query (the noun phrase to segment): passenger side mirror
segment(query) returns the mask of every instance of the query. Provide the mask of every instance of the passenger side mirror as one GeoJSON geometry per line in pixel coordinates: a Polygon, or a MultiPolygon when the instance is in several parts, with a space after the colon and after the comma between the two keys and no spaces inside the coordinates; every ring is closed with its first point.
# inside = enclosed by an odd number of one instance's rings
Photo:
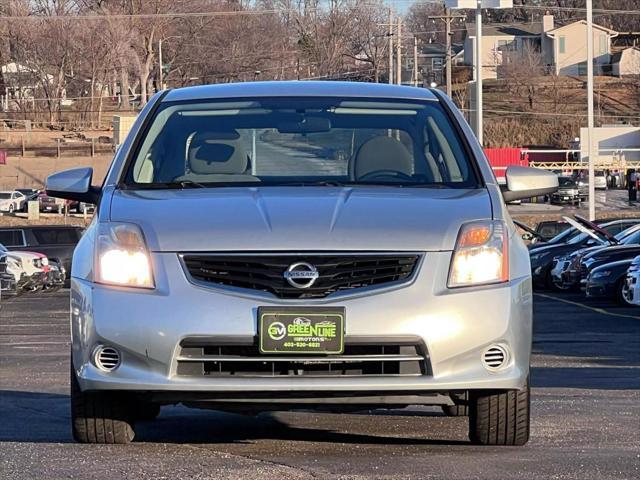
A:
{"type": "Polygon", "coordinates": [[[101,189],[97,187],[92,186],[93,169],[88,167],[67,170],[50,175],[46,180],[45,187],[46,194],[52,197],[73,200],[86,203],[97,204],[101,193],[101,189]]]}
{"type": "Polygon", "coordinates": [[[550,194],[558,189],[558,178],[554,173],[539,169],[526,167],[512,166],[507,168],[505,176],[506,182],[502,191],[505,202],[530,198],[538,196],[550,194]]]}

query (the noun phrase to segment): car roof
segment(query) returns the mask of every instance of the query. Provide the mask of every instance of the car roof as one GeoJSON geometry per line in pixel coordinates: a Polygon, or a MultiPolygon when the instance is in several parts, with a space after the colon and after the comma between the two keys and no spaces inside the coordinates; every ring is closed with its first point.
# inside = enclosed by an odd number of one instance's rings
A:
{"type": "Polygon", "coordinates": [[[0,227],[0,231],[13,230],[24,230],[45,229],[71,229],[82,230],[84,227],[73,225],[18,225],[14,226],[0,227]]]}
{"type": "Polygon", "coordinates": [[[187,87],[171,90],[163,97],[163,102],[232,98],[263,97],[337,97],[370,98],[407,100],[425,100],[438,101],[431,89],[385,84],[354,82],[320,81],[265,81],[263,82],[250,82],[208,85],[187,87]]]}

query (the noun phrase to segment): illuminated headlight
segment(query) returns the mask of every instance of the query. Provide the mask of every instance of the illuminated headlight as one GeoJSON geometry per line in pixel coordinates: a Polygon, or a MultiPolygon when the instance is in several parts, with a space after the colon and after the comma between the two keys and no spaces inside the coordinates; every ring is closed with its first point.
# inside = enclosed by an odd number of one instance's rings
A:
{"type": "Polygon", "coordinates": [[[610,276],[612,272],[607,270],[602,270],[604,271],[595,271],[590,275],[591,279],[603,278],[608,277],[610,276]]]}
{"type": "Polygon", "coordinates": [[[465,224],[461,227],[457,240],[451,263],[448,284],[450,288],[506,282],[509,277],[508,250],[506,225],[501,221],[478,221],[465,224]]]}
{"type": "Polygon", "coordinates": [[[104,223],[99,226],[96,257],[97,282],[106,284],[145,288],[154,288],[154,283],[150,258],[142,232],[137,225],[128,223],[104,223]]]}

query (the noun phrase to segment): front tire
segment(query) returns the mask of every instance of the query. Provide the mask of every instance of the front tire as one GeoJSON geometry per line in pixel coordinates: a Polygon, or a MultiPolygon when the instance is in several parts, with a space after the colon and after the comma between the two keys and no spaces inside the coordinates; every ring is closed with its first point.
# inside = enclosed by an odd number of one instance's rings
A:
{"type": "Polygon", "coordinates": [[[626,277],[623,277],[616,286],[616,300],[620,305],[627,306],[633,306],[631,298],[631,293],[628,285],[626,281],[626,277]]]}
{"type": "Polygon", "coordinates": [[[103,444],[126,444],[131,442],[135,435],[130,407],[126,403],[126,397],[113,392],[82,392],[80,388],[72,365],[71,370],[71,412],[72,432],[74,440],[80,443],[103,444]]]}
{"type": "Polygon", "coordinates": [[[469,421],[469,436],[472,443],[484,445],[519,446],[526,444],[530,434],[530,390],[528,380],[525,389],[498,393],[486,392],[470,392],[469,421]]]}

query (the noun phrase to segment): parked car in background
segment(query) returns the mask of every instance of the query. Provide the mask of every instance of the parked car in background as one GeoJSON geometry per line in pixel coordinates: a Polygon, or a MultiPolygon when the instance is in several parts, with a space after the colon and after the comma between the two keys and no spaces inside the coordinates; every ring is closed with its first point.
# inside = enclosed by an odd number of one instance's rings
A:
{"type": "Polygon", "coordinates": [[[640,255],[634,258],[627,271],[627,282],[630,300],[633,305],[640,306],[640,255]]]}
{"type": "Polygon", "coordinates": [[[535,231],[539,238],[538,240],[533,242],[534,243],[548,242],[556,238],[560,234],[571,228],[571,225],[567,222],[563,220],[555,220],[551,221],[542,221],[537,224],[535,228],[535,231]]]}
{"type": "Polygon", "coordinates": [[[49,196],[46,192],[42,191],[38,196],[40,207],[40,211],[45,212],[51,212],[62,213],[66,204],[66,200],[49,196]]]}
{"type": "Polygon", "coordinates": [[[17,252],[8,250],[5,246],[0,243],[0,252],[5,253],[7,257],[15,262],[15,268],[11,269],[15,279],[17,291],[36,291],[44,288],[49,271],[48,260],[46,256],[38,252],[22,251],[17,252]]]}
{"type": "Polygon", "coordinates": [[[597,189],[607,190],[608,189],[607,178],[606,173],[603,171],[596,171],[594,175],[594,188],[597,189]]]}
{"type": "Polygon", "coordinates": [[[559,189],[555,192],[551,194],[551,203],[560,204],[567,204],[578,205],[581,199],[578,184],[572,177],[559,177],[559,189]]]}
{"type": "Polygon", "coordinates": [[[26,198],[24,194],[18,191],[0,191],[0,212],[6,212],[11,213],[23,210],[25,204],[26,198]]]}
{"type": "Polygon", "coordinates": [[[623,305],[629,305],[632,301],[632,296],[630,287],[627,281],[627,272],[635,257],[634,257],[607,263],[592,269],[588,274],[585,285],[585,292],[587,297],[594,298],[606,298],[614,300],[623,305]]]}
{"type": "Polygon", "coordinates": [[[50,291],[54,291],[59,289],[63,287],[67,279],[66,275],[66,271],[63,265],[59,261],[50,259],[49,262],[49,270],[46,278],[44,284],[44,290],[50,291]]]}
{"type": "MultiPolygon", "coordinates": [[[[618,241],[606,230],[609,223],[606,222],[599,226],[595,223],[592,228],[575,222],[567,217],[564,218],[574,226],[572,231],[561,232],[560,236],[564,238],[568,237],[567,242],[550,242],[539,246],[535,245],[529,249],[530,258],[533,282],[535,287],[544,288],[556,288],[553,279],[553,271],[557,264],[558,258],[567,256],[573,252],[582,248],[593,246],[604,246],[613,244],[618,241]]],[[[610,223],[613,225],[615,221],[610,223]]]]}
{"type": "Polygon", "coordinates": [[[7,295],[13,295],[17,293],[17,282],[14,276],[10,264],[14,261],[9,259],[8,252],[4,249],[0,249],[0,297],[7,295]]]}
{"type": "Polygon", "coordinates": [[[66,272],[70,272],[73,252],[84,231],[83,227],[69,226],[43,226],[0,227],[0,243],[4,244],[10,251],[35,251],[43,254],[50,258],[59,262],[64,268],[66,272]]]}
{"type": "Polygon", "coordinates": [[[36,189],[24,188],[20,188],[22,189],[17,189],[15,190],[21,193],[25,196],[25,200],[23,206],[23,211],[27,212],[28,206],[28,202],[31,201],[38,200],[38,196],[40,192],[40,191],[36,189]]]}
{"type": "MultiPolygon", "coordinates": [[[[605,245],[601,245],[598,244],[578,249],[566,255],[555,257],[551,272],[552,281],[555,287],[560,290],[567,290],[576,289],[580,287],[585,275],[582,261],[585,256],[600,249],[608,247],[605,245]]],[[[611,242],[612,245],[618,245],[633,244],[638,242],[640,233],[640,219],[637,223],[616,234],[611,242]]]]}

